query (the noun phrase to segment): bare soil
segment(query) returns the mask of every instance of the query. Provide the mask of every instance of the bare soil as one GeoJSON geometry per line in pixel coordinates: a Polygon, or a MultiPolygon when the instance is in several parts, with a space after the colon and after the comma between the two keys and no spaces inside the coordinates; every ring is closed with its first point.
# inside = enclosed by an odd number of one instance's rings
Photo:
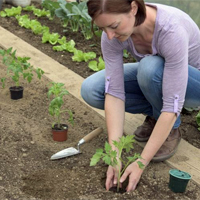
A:
{"type": "MultiPolygon", "coordinates": [[[[1,161],[0,166],[0,200],[91,200],[107,200],[150,199],[200,199],[200,187],[191,180],[185,193],[174,193],[168,188],[170,167],[163,163],[151,163],[146,169],[136,190],[132,192],[120,194],[110,191],[106,191],[104,186],[105,182],[107,166],[102,163],[94,167],[89,167],[90,159],[95,152],[96,148],[102,148],[107,138],[107,134],[104,119],[86,105],[81,102],[71,95],[68,95],[65,99],[66,104],[65,106],[73,111],[75,124],[73,126],[69,124],[68,140],[64,142],[56,142],[52,140],[51,127],[52,119],[48,112],[48,107],[49,101],[47,97],[48,86],[50,81],[44,76],[41,81],[34,78],[30,85],[22,81],[24,88],[24,97],[19,100],[10,100],[9,88],[13,83],[7,80],[6,89],[0,89],[0,157],[1,161]],[[67,158],[54,161],[50,160],[51,155],[59,151],[68,147],[76,147],[79,140],[97,127],[101,127],[105,130],[99,136],[88,143],[81,146],[81,154],[67,158]]],[[[51,44],[41,44],[41,36],[33,35],[30,30],[24,29],[18,26],[17,21],[13,18],[0,18],[0,25],[32,45],[33,46],[85,78],[94,73],[87,67],[87,63],[77,63],[72,61],[70,53],[64,52],[53,52],[51,44]]],[[[77,48],[86,52],[92,50],[100,55],[100,41],[95,39],[88,41],[84,40],[80,33],[72,33],[69,31],[63,34],[63,29],[60,25],[58,19],[50,21],[46,18],[39,19],[43,25],[49,26],[52,32],[57,32],[68,37],[76,42],[77,48]],[[97,44],[91,48],[90,44],[97,44]]],[[[182,122],[181,129],[183,138],[198,148],[200,148],[200,135],[195,120],[196,112],[189,113],[184,110],[182,114],[182,122]]],[[[0,76],[4,76],[6,72],[5,66],[0,64],[0,76]]],[[[141,147],[135,144],[134,152],[142,153],[141,147]]],[[[4,8],[10,5],[3,5],[4,8]]],[[[63,122],[67,119],[63,117],[63,122]]]]}

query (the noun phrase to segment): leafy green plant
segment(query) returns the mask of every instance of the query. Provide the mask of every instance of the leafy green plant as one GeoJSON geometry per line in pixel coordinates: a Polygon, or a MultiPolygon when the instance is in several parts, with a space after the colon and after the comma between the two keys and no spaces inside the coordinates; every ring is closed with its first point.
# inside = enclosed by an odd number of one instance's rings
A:
{"type": "Polygon", "coordinates": [[[73,52],[76,50],[75,45],[75,44],[74,40],[71,40],[68,42],[63,41],[61,37],[60,41],[59,39],[58,42],[59,43],[62,45],[53,46],[53,50],[58,51],[67,51],[72,53],[73,52]]]}
{"type": "MultiPolygon", "coordinates": [[[[96,58],[96,53],[94,52],[84,52],[75,48],[75,41],[71,40],[67,42],[65,36],[62,37],[62,36],[57,33],[50,33],[49,31],[49,27],[45,26],[42,26],[40,22],[36,20],[37,19],[32,20],[27,16],[29,15],[18,15],[14,17],[18,20],[18,24],[22,27],[29,29],[31,29],[34,34],[38,35],[42,35],[42,43],[46,43],[48,42],[53,45],[53,50],[58,51],[67,51],[71,53],[73,53],[72,60],[76,62],[87,62],[91,60],[96,58]]],[[[58,0],[55,5],[56,5],[55,12],[58,11],[62,13],[63,18],[61,17],[63,19],[70,19],[77,16],[82,17],[79,22],[81,25],[81,27],[85,27],[85,31],[87,39],[88,39],[92,36],[91,27],[89,27],[91,20],[87,12],[87,9],[86,2],[82,2],[79,4],[76,2],[68,2],[68,3],[64,0],[58,0]],[[59,4],[59,9],[57,8],[58,6],[59,4]],[[84,26],[84,22],[86,23],[84,26]]],[[[105,68],[104,66],[104,62],[101,57],[100,59],[99,57],[99,62],[95,61],[92,61],[89,65],[90,69],[94,71],[98,71],[105,68]]],[[[38,10],[33,6],[28,6],[24,8],[23,9],[23,10],[30,11],[38,10]]],[[[50,1],[43,1],[47,6],[50,1]]],[[[50,6],[55,4],[52,1],[50,6]]],[[[96,31],[95,34],[97,34],[96,31]]]]}
{"type": "MultiPolygon", "coordinates": [[[[46,0],[43,3],[44,7],[53,10],[52,12],[61,20],[63,27],[68,28],[66,27],[70,28],[73,32],[77,32],[80,28],[84,37],[88,40],[92,38],[93,36],[91,24],[91,18],[88,13],[86,1],[79,2],[67,2],[64,0],[58,0],[55,5],[52,1],[46,0]]],[[[97,36],[101,36],[102,31],[98,29],[98,27],[94,25],[94,31],[97,36]]]]}
{"type": "Polygon", "coordinates": [[[39,9],[33,9],[33,12],[35,16],[40,17],[44,17],[45,16],[50,18],[51,15],[49,10],[41,9],[43,10],[39,9]]]}
{"type": "Polygon", "coordinates": [[[45,26],[42,26],[41,23],[36,20],[32,20],[27,16],[29,15],[21,15],[23,16],[18,15],[15,18],[18,20],[18,24],[22,27],[24,27],[28,29],[31,29],[34,34],[39,35],[43,34],[44,33],[49,32],[49,27],[45,26]]]}
{"type": "Polygon", "coordinates": [[[46,10],[45,8],[41,9],[36,8],[34,5],[30,5],[32,6],[27,6],[22,9],[25,11],[32,11],[35,16],[40,17],[48,17],[51,21],[53,19],[53,15],[52,17],[51,14],[50,10],[46,10]]]}
{"type": "Polygon", "coordinates": [[[30,25],[31,21],[28,16],[29,15],[22,15],[24,16],[18,15],[15,17],[18,21],[18,24],[22,27],[24,27],[28,29],[30,28],[30,25]]]}
{"type": "Polygon", "coordinates": [[[23,8],[24,11],[32,11],[37,8],[33,5],[30,5],[23,8]]]}
{"type": "Polygon", "coordinates": [[[42,43],[44,43],[48,42],[53,45],[57,44],[59,39],[60,39],[61,36],[57,33],[53,33],[45,32],[42,37],[42,43]]]}
{"type": "Polygon", "coordinates": [[[16,16],[21,14],[22,8],[21,6],[17,6],[19,7],[5,8],[4,11],[1,11],[0,14],[1,17],[7,17],[16,16]]]}
{"type": "Polygon", "coordinates": [[[200,111],[199,111],[196,117],[196,120],[198,127],[199,125],[198,129],[200,132],[200,111]]]}
{"type": "MultiPolygon", "coordinates": [[[[130,164],[138,159],[142,159],[140,155],[136,153],[131,157],[129,156],[125,158],[123,158],[122,154],[124,150],[127,153],[129,153],[132,148],[133,150],[133,143],[135,142],[134,137],[134,135],[128,135],[126,136],[121,136],[123,137],[119,138],[119,141],[113,141],[113,145],[117,148],[117,151],[112,149],[111,145],[107,142],[106,141],[104,149],[97,149],[96,152],[91,159],[90,164],[90,166],[94,166],[102,159],[105,163],[118,169],[117,187],[117,191],[119,191],[120,183],[120,179],[125,170],[128,166],[130,164]]],[[[138,164],[140,168],[143,168],[144,166],[142,162],[141,161],[137,161],[138,164]]]]}
{"type": "Polygon", "coordinates": [[[123,56],[124,58],[128,58],[129,57],[129,53],[125,48],[123,51],[123,56]]]}
{"type": "MultiPolygon", "coordinates": [[[[30,83],[32,80],[33,75],[33,71],[35,71],[37,75],[37,76],[40,80],[43,73],[44,75],[44,71],[39,68],[38,68],[35,70],[32,65],[27,61],[31,59],[28,57],[16,57],[16,51],[15,49],[12,53],[12,47],[6,50],[4,50],[0,49],[0,55],[4,56],[3,57],[2,61],[7,67],[7,75],[15,82],[15,86],[18,87],[20,86],[20,78],[21,76],[30,83]]],[[[1,80],[3,88],[5,87],[5,82],[6,78],[4,76],[1,80]]]]}
{"type": "Polygon", "coordinates": [[[75,49],[74,52],[74,56],[72,56],[72,60],[75,61],[80,62],[84,61],[86,62],[92,59],[96,58],[96,53],[94,52],[90,52],[84,53],[83,51],[75,49]]]}
{"type": "Polygon", "coordinates": [[[89,63],[88,67],[94,71],[99,71],[103,69],[105,69],[105,63],[101,56],[100,56],[98,60],[100,61],[98,62],[94,60],[89,62],[89,63]]]}
{"type": "Polygon", "coordinates": [[[34,34],[39,35],[43,34],[45,32],[49,31],[49,28],[45,26],[42,26],[41,23],[36,20],[31,20],[30,23],[30,28],[34,34]]]}
{"type": "Polygon", "coordinates": [[[56,15],[55,14],[56,8],[57,10],[60,6],[59,7],[59,2],[55,1],[46,0],[42,0],[42,5],[45,9],[50,11],[51,18],[52,18],[56,15]]]}
{"type": "Polygon", "coordinates": [[[66,113],[67,112],[69,116],[68,121],[73,125],[74,125],[73,114],[71,110],[67,109],[63,109],[64,102],[63,98],[64,96],[69,94],[69,92],[64,88],[64,84],[62,83],[58,83],[52,82],[47,94],[49,99],[51,99],[49,106],[49,114],[54,117],[55,120],[54,121],[52,124],[52,128],[54,128],[56,124],[58,129],[62,129],[61,124],[61,118],[62,114],[66,113]]]}

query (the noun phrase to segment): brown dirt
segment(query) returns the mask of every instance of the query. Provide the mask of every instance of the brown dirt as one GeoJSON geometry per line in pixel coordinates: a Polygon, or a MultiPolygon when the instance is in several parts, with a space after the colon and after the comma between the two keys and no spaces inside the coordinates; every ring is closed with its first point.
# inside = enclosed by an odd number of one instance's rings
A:
{"type": "MultiPolygon", "coordinates": [[[[31,84],[21,82],[25,89],[23,99],[15,101],[11,100],[8,88],[12,83],[8,80],[6,89],[0,89],[0,117],[1,121],[0,128],[0,156],[1,160],[0,169],[0,200],[7,200],[82,200],[106,200],[149,199],[199,199],[200,195],[200,188],[192,181],[189,182],[186,192],[182,194],[178,194],[174,193],[168,188],[169,176],[168,172],[170,167],[163,163],[151,163],[145,171],[137,188],[134,192],[119,194],[106,191],[104,187],[107,166],[102,163],[94,167],[89,166],[90,159],[95,152],[95,148],[102,148],[107,139],[105,123],[104,119],[87,106],[69,94],[65,100],[67,108],[71,109],[74,114],[75,124],[73,128],[69,123],[69,131],[68,140],[64,142],[57,142],[53,141],[51,133],[51,125],[52,119],[48,113],[48,102],[47,93],[49,80],[43,77],[41,81],[34,78],[31,84]],[[104,131],[95,139],[81,146],[82,154],[67,158],[54,161],[50,160],[51,155],[58,151],[71,146],[75,147],[80,139],[85,135],[98,127],[103,127],[104,131]]],[[[64,52],[54,52],[51,45],[41,43],[41,37],[33,35],[29,30],[26,30],[18,26],[15,18],[1,18],[0,25],[26,41],[35,47],[74,71],[85,78],[93,73],[88,67],[86,63],[76,63],[71,61],[71,54],[64,52]]],[[[198,148],[200,148],[200,137],[195,120],[196,112],[190,113],[186,112],[182,114],[182,122],[181,129],[183,134],[183,138],[198,148]]],[[[100,54],[99,47],[99,41],[84,41],[80,33],[75,34],[68,31],[67,35],[69,39],[74,39],[78,48],[87,52],[92,49],[100,54]],[[97,47],[90,47],[89,45],[94,43],[98,44],[97,47]]],[[[44,25],[48,25],[52,31],[56,32],[63,33],[58,21],[49,21],[46,17],[39,20],[44,25]]],[[[0,68],[1,76],[5,75],[5,67],[1,63],[0,68]]],[[[135,144],[135,152],[141,152],[142,148],[135,144]]]]}

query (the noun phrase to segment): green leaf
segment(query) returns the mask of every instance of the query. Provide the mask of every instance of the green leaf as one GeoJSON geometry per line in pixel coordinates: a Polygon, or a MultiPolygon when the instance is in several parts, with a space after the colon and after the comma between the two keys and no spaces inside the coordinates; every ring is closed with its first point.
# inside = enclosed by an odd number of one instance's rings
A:
{"type": "Polygon", "coordinates": [[[99,162],[100,158],[95,158],[93,157],[90,162],[90,166],[94,166],[99,162]]]}
{"type": "Polygon", "coordinates": [[[37,67],[36,71],[38,78],[41,79],[41,78],[44,73],[44,71],[42,69],[38,68],[37,67]]]}
{"type": "Polygon", "coordinates": [[[120,148],[127,150],[125,151],[128,152],[133,148],[133,143],[135,142],[134,137],[134,135],[127,135],[126,137],[122,136],[119,143],[120,148]]]}
{"type": "Polygon", "coordinates": [[[108,153],[112,150],[112,149],[111,145],[107,142],[105,144],[105,152],[108,153]]]}
{"type": "Polygon", "coordinates": [[[101,154],[103,153],[103,149],[98,149],[97,148],[96,153],[101,154]]]}
{"type": "Polygon", "coordinates": [[[99,62],[98,67],[99,71],[103,69],[105,69],[105,63],[102,57],[100,55],[99,60],[99,62]]]}
{"type": "Polygon", "coordinates": [[[84,53],[80,50],[75,50],[74,52],[74,56],[72,56],[72,60],[75,61],[80,62],[84,61],[84,53]]]}
{"type": "Polygon", "coordinates": [[[196,120],[198,127],[199,125],[198,129],[200,132],[200,111],[199,111],[196,117],[196,120]]]}
{"type": "Polygon", "coordinates": [[[111,158],[109,155],[105,155],[103,158],[103,161],[108,165],[112,165],[111,158]]]}
{"type": "Polygon", "coordinates": [[[20,6],[17,7],[7,8],[4,9],[4,12],[7,14],[5,15],[9,17],[19,15],[21,14],[22,7],[20,6]]]}
{"type": "Polygon", "coordinates": [[[199,127],[200,125],[200,111],[199,111],[196,117],[196,121],[198,125],[199,127]]]}
{"type": "Polygon", "coordinates": [[[61,45],[66,43],[66,37],[64,36],[60,39],[58,39],[58,43],[61,44],[61,45]]]}
{"type": "Polygon", "coordinates": [[[92,52],[87,52],[89,53],[85,53],[83,54],[84,58],[85,63],[86,62],[92,59],[96,58],[96,53],[92,52]]]}
{"type": "MultiPolygon", "coordinates": [[[[130,156],[126,157],[127,158],[123,160],[122,158],[122,154],[124,149],[128,152],[133,148],[133,143],[135,142],[134,137],[134,135],[129,135],[125,136],[121,136],[123,137],[119,138],[119,141],[113,141],[113,145],[118,149],[113,151],[111,145],[107,142],[105,142],[104,150],[105,152],[104,154],[103,149],[99,149],[97,150],[95,155],[92,157],[93,161],[91,164],[94,165],[96,165],[99,160],[101,159],[107,164],[114,167],[116,166],[121,166],[121,165],[119,165],[119,162],[123,162],[122,163],[122,167],[124,164],[124,168],[121,169],[119,175],[118,180],[120,180],[121,175],[122,175],[126,168],[129,164],[135,161],[139,158],[142,159],[140,155],[140,154],[135,153],[134,156],[130,156]]],[[[138,161],[138,164],[141,169],[144,166],[142,162],[138,161]]]]}
{"type": "Polygon", "coordinates": [[[1,11],[0,14],[1,17],[6,17],[7,16],[6,13],[7,12],[1,11]]]}
{"type": "Polygon", "coordinates": [[[103,149],[97,149],[96,152],[91,159],[90,166],[95,166],[100,160],[102,156],[103,151],[101,150],[103,149]]]}
{"type": "Polygon", "coordinates": [[[128,58],[129,57],[129,53],[125,48],[123,51],[123,56],[124,58],[128,58]]]}
{"type": "Polygon", "coordinates": [[[32,11],[37,8],[33,5],[29,6],[27,6],[23,8],[23,10],[28,11],[32,11]]]}
{"type": "Polygon", "coordinates": [[[2,87],[3,88],[5,88],[5,82],[6,78],[4,76],[2,79],[1,77],[2,87]]]}
{"type": "Polygon", "coordinates": [[[145,165],[140,161],[137,161],[138,164],[140,169],[144,169],[145,165]]]}
{"type": "Polygon", "coordinates": [[[97,64],[97,61],[90,61],[88,65],[88,67],[94,71],[99,71],[97,64]]]}
{"type": "Polygon", "coordinates": [[[127,157],[128,161],[132,163],[133,162],[137,159],[134,157],[127,157]]]}
{"type": "Polygon", "coordinates": [[[98,62],[94,60],[89,62],[88,67],[94,71],[99,71],[103,69],[105,69],[105,65],[104,61],[101,56],[100,56],[98,60],[99,60],[99,64],[98,62]]]}
{"type": "Polygon", "coordinates": [[[111,150],[110,153],[110,157],[113,158],[113,159],[117,157],[117,152],[115,150],[111,150]]]}
{"type": "Polygon", "coordinates": [[[68,110],[69,117],[68,121],[73,125],[74,125],[74,121],[73,114],[71,110],[68,110]]]}
{"type": "Polygon", "coordinates": [[[43,27],[40,22],[39,22],[36,20],[31,20],[30,23],[30,27],[34,34],[39,35],[37,34],[42,34],[43,32],[43,27]]]}
{"type": "Polygon", "coordinates": [[[51,17],[54,17],[56,9],[57,9],[61,6],[59,6],[59,2],[56,2],[48,0],[43,0],[42,3],[42,7],[45,8],[45,9],[50,11],[51,17]]]}

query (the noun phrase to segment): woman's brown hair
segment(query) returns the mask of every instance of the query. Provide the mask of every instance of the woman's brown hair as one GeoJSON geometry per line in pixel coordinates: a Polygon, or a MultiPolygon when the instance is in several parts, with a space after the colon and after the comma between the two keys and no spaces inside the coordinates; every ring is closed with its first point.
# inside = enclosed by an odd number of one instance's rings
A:
{"type": "Polygon", "coordinates": [[[93,23],[93,22],[97,16],[103,13],[113,13],[117,14],[128,13],[131,11],[131,3],[134,1],[138,6],[138,10],[136,16],[135,26],[137,26],[141,24],[145,21],[146,15],[146,10],[145,5],[143,0],[92,0],[88,0],[87,4],[88,10],[88,12],[92,19],[92,25],[93,23]]]}

